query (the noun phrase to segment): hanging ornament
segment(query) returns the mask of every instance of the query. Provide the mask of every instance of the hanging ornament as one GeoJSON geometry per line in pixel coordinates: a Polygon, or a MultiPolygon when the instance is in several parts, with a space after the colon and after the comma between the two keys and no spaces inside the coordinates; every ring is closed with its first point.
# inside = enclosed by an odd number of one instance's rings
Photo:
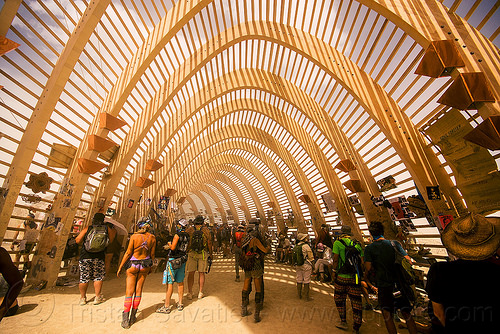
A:
{"type": "Polygon", "coordinates": [[[50,187],[50,186],[53,181],[53,179],[49,177],[47,173],[43,172],[35,176],[34,174],[30,175],[29,181],[25,184],[26,187],[30,189],[35,193],[41,192],[44,193],[51,188],[50,187]]]}
{"type": "Polygon", "coordinates": [[[27,195],[22,195],[21,197],[23,201],[27,203],[31,203],[35,204],[40,202],[41,201],[41,197],[35,194],[29,194],[27,195]]]}

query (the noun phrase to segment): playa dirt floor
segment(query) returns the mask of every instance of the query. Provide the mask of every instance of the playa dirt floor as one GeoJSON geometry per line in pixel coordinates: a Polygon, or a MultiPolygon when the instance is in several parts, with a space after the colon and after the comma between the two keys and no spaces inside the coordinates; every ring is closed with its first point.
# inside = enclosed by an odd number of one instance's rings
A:
{"type": "MultiPolygon", "coordinates": [[[[122,329],[120,325],[124,299],[125,283],[124,275],[104,281],[103,291],[106,301],[99,305],[88,304],[80,307],[78,286],[57,287],[40,291],[29,291],[21,295],[18,300],[21,307],[17,315],[3,319],[0,325],[0,333],[31,333],[35,334],[51,333],[112,333],[126,331],[132,333],[213,333],[221,334],[248,333],[348,333],[333,326],[338,321],[338,314],[333,301],[333,285],[311,282],[313,301],[308,302],[298,299],[294,280],[295,271],[291,266],[266,262],[264,308],[261,313],[262,321],[257,324],[253,322],[253,315],[241,319],[240,310],[242,282],[235,282],[234,260],[223,259],[219,256],[214,261],[211,272],[207,276],[204,298],[199,300],[195,297],[190,301],[184,298],[184,311],[173,310],[170,315],[154,313],[165,298],[165,286],[161,284],[163,274],[157,273],[150,274],[145,283],[137,321],[129,330],[122,329]]],[[[372,311],[364,311],[361,333],[368,334],[386,333],[380,313],[372,311]]],[[[89,286],[87,299],[92,301],[94,297],[93,287],[89,286]]],[[[252,312],[255,307],[252,292],[249,308],[252,312]]],[[[348,323],[352,324],[352,318],[348,301],[348,323]]],[[[177,288],[174,287],[173,301],[178,301],[177,288]]],[[[196,275],[195,281],[194,294],[198,292],[196,275]]]]}

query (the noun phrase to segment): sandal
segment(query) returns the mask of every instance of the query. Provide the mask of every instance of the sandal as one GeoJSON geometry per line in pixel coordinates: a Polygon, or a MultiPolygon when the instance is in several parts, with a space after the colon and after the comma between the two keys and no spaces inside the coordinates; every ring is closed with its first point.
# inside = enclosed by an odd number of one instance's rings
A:
{"type": "Polygon", "coordinates": [[[172,310],[172,307],[171,306],[165,307],[167,306],[162,306],[155,311],[157,313],[167,314],[170,314],[172,310]]]}
{"type": "Polygon", "coordinates": [[[178,303],[177,308],[178,311],[182,311],[184,308],[185,307],[181,304],[179,304],[178,303]]]}

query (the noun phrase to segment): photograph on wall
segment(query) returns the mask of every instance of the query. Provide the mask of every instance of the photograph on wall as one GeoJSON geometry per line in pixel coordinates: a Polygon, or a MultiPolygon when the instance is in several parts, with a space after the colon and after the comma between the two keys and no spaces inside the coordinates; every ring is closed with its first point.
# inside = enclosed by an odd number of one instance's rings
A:
{"type": "Polygon", "coordinates": [[[103,208],[105,204],[106,200],[106,197],[99,197],[97,204],[97,205],[99,208],[103,208]]]}
{"type": "Polygon", "coordinates": [[[405,227],[403,228],[405,229],[409,232],[417,232],[417,229],[413,223],[411,219],[401,219],[403,220],[399,220],[400,225],[405,227]]]}
{"type": "Polygon", "coordinates": [[[168,209],[168,205],[169,203],[170,197],[166,196],[161,196],[159,201],[158,204],[158,209],[161,210],[166,210],[168,209]]]}
{"type": "Polygon", "coordinates": [[[348,197],[349,204],[353,207],[360,204],[360,203],[359,199],[357,195],[352,195],[348,197]]]}
{"type": "Polygon", "coordinates": [[[330,193],[328,193],[321,195],[321,196],[325,206],[327,214],[328,213],[337,211],[337,207],[335,201],[330,193]]]}
{"type": "Polygon", "coordinates": [[[392,175],[390,175],[378,181],[377,182],[377,183],[379,187],[381,192],[385,192],[389,190],[397,188],[396,181],[392,175]]]}
{"type": "Polygon", "coordinates": [[[424,200],[419,196],[418,196],[413,195],[408,197],[408,210],[414,213],[416,218],[423,218],[427,216],[430,213],[424,200]]]}
{"type": "Polygon", "coordinates": [[[130,199],[129,200],[127,206],[128,208],[132,208],[134,204],[134,200],[130,199]]]}
{"type": "Polygon", "coordinates": [[[451,215],[439,215],[439,221],[442,229],[444,230],[448,224],[452,222],[454,219],[455,218],[451,215]]]}
{"type": "Polygon", "coordinates": [[[371,198],[372,201],[375,206],[379,207],[384,205],[384,201],[385,199],[384,195],[381,195],[377,197],[373,196],[371,198]]]}
{"type": "Polygon", "coordinates": [[[58,224],[54,224],[55,217],[54,213],[52,213],[48,215],[44,224],[42,227],[42,229],[51,229],[55,230],[55,229],[57,225],[58,224]]]}
{"type": "Polygon", "coordinates": [[[427,196],[429,200],[440,200],[441,198],[439,187],[440,186],[428,186],[426,187],[427,191],[427,196]]]}
{"type": "Polygon", "coordinates": [[[388,210],[390,214],[392,219],[396,221],[397,220],[412,218],[416,217],[416,214],[411,211],[410,211],[409,206],[408,208],[409,203],[404,195],[399,197],[388,200],[391,205],[390,209],[388,206],[388,210]]]}

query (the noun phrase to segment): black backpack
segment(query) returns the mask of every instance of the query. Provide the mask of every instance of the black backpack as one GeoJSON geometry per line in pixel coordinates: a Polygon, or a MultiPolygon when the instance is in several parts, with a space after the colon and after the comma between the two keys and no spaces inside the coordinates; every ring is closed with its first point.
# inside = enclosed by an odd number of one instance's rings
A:
{"type": "Polygon", "coordinates": [[[190,237],[189,234],[183,231],[182,231],[178,233],[179,237],[179,238],[176,249],[177,250],[180,252],[186,253],[188,249],[189,241],[190,237]]]}
{"type": "Polygon", "coordinates": [[[358,275],[359,278],[362,272],[361,263],[361,256],[360,251],[355,247],[359,244],[356,240],[352,240],[352,245],[347,244],[340,238],[337,240],[344,245],[345,249],[345,261],[342,263],[338,272],[339,274],[343,274],[358,275]]]}
{"type": "Polygon", "coordinates": [[[400,253],[394,241],[390,241],[393,248],[395,252],[395,259],[394,266],[396,282],[397,289],[404,295],[405,295],[412,304],[417,298],[417,294],[415,289],[416,277],[415,273],[412,267],[410,262],[400,253]]]}
{"type": "Polygon", "coordinates": [[[196,251],[194,252],[201,253],[205,248],[206,250],[206,243],[204,234],[201,229],[199,230],[195,229],[195,230],[192,236],[191,245],[191,250],[196,251]]]}

